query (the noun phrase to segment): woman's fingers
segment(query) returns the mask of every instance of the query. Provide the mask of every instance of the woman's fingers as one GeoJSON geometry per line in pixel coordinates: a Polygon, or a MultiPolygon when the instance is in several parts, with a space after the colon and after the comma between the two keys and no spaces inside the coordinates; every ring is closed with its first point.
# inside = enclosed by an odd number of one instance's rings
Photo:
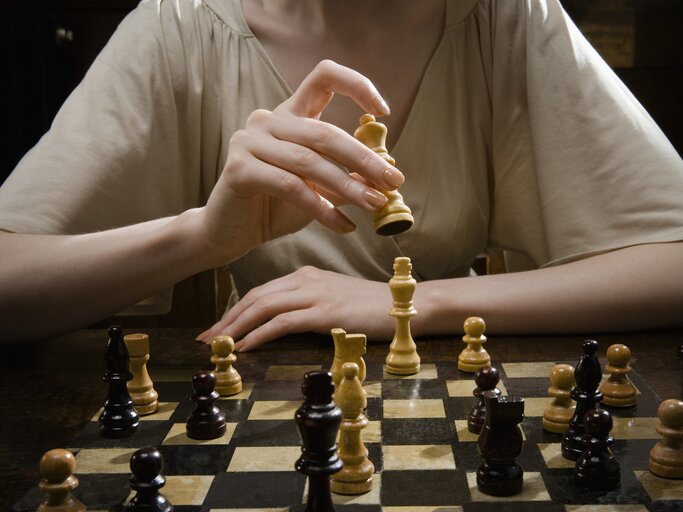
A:
{"type": "Polygon", "coordinates": [[[350,98],[366,112],[381,116],[390,115],[390,109],[371,81],[358,72],[329,60],[322,60],[302,82],[295,93],[278,107],[275,111],[283,111],[296,116],[317,118],[335,94],[337,93],[350,98]]]}
{"type": "Polygon", "coordinates": [[[263,344],[291,333],[311,331],[315,330],[312,309],[291,311],[279,315],[262,325],[252,331],[245,337],[235,344],[235,351],[245,352],[253,349],[263,344]]]}

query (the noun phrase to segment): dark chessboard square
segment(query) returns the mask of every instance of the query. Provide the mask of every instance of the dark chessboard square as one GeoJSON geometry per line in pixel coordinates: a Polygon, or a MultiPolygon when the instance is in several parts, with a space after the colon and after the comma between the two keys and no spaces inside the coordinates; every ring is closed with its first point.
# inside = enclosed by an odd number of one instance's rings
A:
{"type": "Polygon", "coordinates": [[[574,483],[574,469],[558,469],[545,471],[544,478],[547,490],[553,502],[569,504],[640,504],[649,503],[650,499],[632,470],[625,468],[622,464],[621,471],[621,486],[612,491],[602,491],[583,488],[574,483]]]}
{"type": "Polygon", "coordinates": [[[383,460],[382,443],[366,443],[365,445],[368,451],[368,457],[374,465],[374,472],[379,473],[383,470],[383,460]]]}
{"type": "Polygon", "coordinates": [[[649,456],[650,451],[657,441],[657,439],[633,440],[622,440],[616,439],[610,449],[623,468],[625,467],[634,470],[648,470],[649,456]]]}
{"type": "MultiPolygon", "coordinates": [[[[335,504],[334,506],[336,512],[382,512],[382,505],[354,504],[335,504]]],[[[305,512],[307,504],[303,503],[294,507],[289,507],[289,512],[305,512]]]]}
{"type": "Polygon", "coordinates": [[[444,380],[436,379],[423,380],[419,379],[397,379],[395,380],[385,380],[382,385],[382,397],[385,399],[433,399],[444,398],[448,396],[446,385],[444,380]]]}
{"type": "Polygon", "coordinates": [[[365,413],[366,417],[371,421],[380,421],[383,415],[382,413],[383,409],[383,402],[381,398],[368,398],[367,403],[367,407],[365,413]]]}
{"type": "Polygon", "coordinates": [[[125,438],[111,439],[102,437],[100,433],[98,421],[90,421],[82,431],[70,445],[75,448],[138,448],[144,446],[157,446],[162,443],[172,426],[172,422],[168,421],[140,421],[138,429],[133,435],[125,438]]]}
{"type": "Polygon", "coordinates": [[[234,445],[162,445],[158,447],[163,457],[163,474],[167,476],[170,475],[212,475],[223,472],[227,469],[229,461],[234,451],[234,445]]]}
{"type": "Polygon", "coordinates": [[[529,397],[547,397],[548,395],[547,389],[549,385],[549,378],[531,377],[526,377],[522,378],[518,378],[508,379],[504,382],[509,396],[529,397]]]}
{"type": "MultiPolygon", "coordinates": [[[[469,472],[475,472],[482,463],[482,458],[478,448],[477,442],[462,442],[453,444],[454,455],[457,468],[469,472]]],[[[526,472],[542,472],[546,470],[546,463],[536,443],[525,442],[523,446],[521,455],[517,459],[526,472]]]]}
{"type": "Polygon", "coordinates": [[[561,434],[555,434],[548,432],[543,429],[543,417],[525,417],[521,425],[521,427],[524,433],[527,443],[544,443],[561,442],[561,434]]]}
{"type": "Polygon", "coordinates": [[[470,397],[449,397],[444,400],[444,404],[447,417],[452,420],[467,420],[469,413],[475,402],[474,396],[470,397]]]}
{"type": "Polygon", "coordinates": [[[284,381],[265,380],[255,383],[251,396],[251,400],[267,400],[271,401],[292,400],[303,400],[300,381],[284,381]]]}
{"type": "Polygon", "coordinates": [[[461,505],[470,501],[470,495],[465,472],[460,470],[403,470],[399,471],[382,471],[381,502],[383,506],[448,506],[461,505]]]}
{"type": "Polygon", "coordinates": [[[206,497],[204,505],[209,509],[250,508],[285,507],[294,506],[303,502],[303,494],[305,483],[305,477],[295,472],[228,472],[217,475],[206,497]]]}
{"type": "MultiPolygon", "coordinates": [[[[214,405],[218,407],[226,415],[226,421],[236,423],[248,417],[253,403],[249,400],[219,400],[214,401],[214,405]]],[[[190,415],[194,411],[196,404],[190,400],[186,400],[183,402],[179,403],[171,417],[171,421],[175,423],[185,423],[190,415]]]]}
{"type": "Polygon", "coordinates": [[[188,401],[193,392],[190,379],[186,382],[154,382],[154,388],[158,394],[160,401],[167,402],[179,402],[188,401]]]}
{"type": "Polygon", "coordinates": [[[387,445],[440,445],[451,444],[455,436],[454,423],[445,418],[403,418],[401,419],[384,419],[382,422],[382,435],[383,443],[387,445]]]}
{"type": "Polygon", "coordinates": [[[496,501],[494,502],[470,502],[463,507],[463,512],[567,512],[563,504],[559,503],[553,503],[545,501],[541,502],[519,501],[496,501]]]}
{"type": "Polygon", "coordinates": [[[255,420],[243,422],[239,425],[233,437],[238,446],[297,446],[301,444],[301,439],[293,420],[255,420]]]}
{"type": "Polygon", "coordinates": [[[365,382],[374,382],[383,381],[384,371],[384,363],[374,363],[366,361],[366,375],[365,382]]]}

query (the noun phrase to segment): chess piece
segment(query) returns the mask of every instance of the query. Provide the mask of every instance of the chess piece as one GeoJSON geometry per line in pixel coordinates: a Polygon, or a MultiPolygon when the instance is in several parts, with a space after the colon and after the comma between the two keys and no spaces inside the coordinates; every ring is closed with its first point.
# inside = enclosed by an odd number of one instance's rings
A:
{"type": "Polygon", "coordinates": [[[649,460],[649,469],[651,473],[661,477],[679,479],[683,479],[683,401],[675,399],[670,399],[662,402],[657,410],[660,423],[657,427],[657,431],[662,437],[650,451],[649,460]]]}
{"type": "Polygon", "coordinates": [[[583,422],[586,412],[592,409],[597,409],[597,404],[601,401],[603,394],[597,389],[602,377],[600,364],[596,354],[598,343],[593,340],[586,340],[583,344],[583,353],[577,365],[574,374],[576,383],[569,395],[577,402],[574,415],[570,421],[569,426],[562,439],[562,455],[567,459],[576,461],[589,446],[584,438],[585,430],[583,422]]]}
{"type": "Polygon", "coordinates": [[[371,490],[374,465],[368,458],[368,451],[362,440],[362,430],[366,428],[369,422],[363,412],[367,405],[366,394],[358,377],[359,369],[357,363],[349,362],[343,365],[342,370],[343,378],[336,392],[336,403],[341,410],[343,419],[340,428],[339,448],[338,452],[343,464],[343,469],[331,477],[331,490],[337,494],[352,495],[363,494],[371,490]]]}
{"type": "MultiPolygon", "coordinates": [[[[335,349],[333,361],[330,370],[332,374],[335,387],[334,398],[335,403],[338,403],[337,392],[342,379],[342,365],[351,361],[359,366],[358,378],[362,385],[366,376],[366,367],[365,362],[362,356],[366,353],[366,336],[363,334],[347,334],[342,328],[333,328],[331,331],[335,349]]],[[[363,389],[364,396],[367,396],[365,390],[363,389]]]]}
{"type": "Polygon", "coordinates": [[[636,389],[628,377],[628,374],[631,370],[628,364],[631,358],[631,351],[626,345],[620,344],[614,344],[609,347],[607,351],[607,357],[608,363],[605,368],[606,372],[610,374],[607,380],[603,382],[600,389],[604,396],[602,400],[603,404],[614,407],[630,407],[636,405],[636,389]]]}
{"type": "Polygon", "coordinates": [[[477,488],[484,494],[495,496],[510,496],[521,492],[523,485],[523,468],[516,460],[521,453],[523,445],[523,436],[519,425],[523,419],[524,413],[524,399],[515,397],[499,397],[492,391],[484,392],[486,412],[485,424],[478,439],[478,445],[483,461],[476,473],[477,488]]]}
{"type": "Polygon", "coordinates": [[[586,450],[578,459],[575,466],[575,482],[580,486],[593,489],[607,491],[616,489],[620,483],[620,465],[609,450],[614,441],[613,437],[609,435],[613,425],[611,415],[608,410],[594,409],[587,412],[584,417],[585,435],[588,446],[586,450]]]}
{"type": "Polygon", "coordinates": [[[158,393],[154,390],[152,381],[147,370],[147,362],[150,356],[149,340],[149,336],[145,334],[132,334],[124,336],[124,341],[130,356],[129,368],[133,377],[127,384],[128,391],[133,401],[133,404],[138,414],[145,415],[152,414],[158,410],[158,393]]]}
{"type": "Polygon", "coordinates": [[[78,479],[73,475],[75,470],[75,457],[70,451],[63,449],[54,449],[45,453],[40,461],[40,471],[42,478],[39,485],[40,490],[44,493],[44,499],[38,507],[36,512],[86,512],[86,507],[70,493],[78,486],[78,479]]]}
{"type": "Polygon", "coordinates": [[[571,390],[575,383],[574,376],[574,369],[571,365],[565,364],[554,365],[550,375],[550,386],[548,389],[549,396],[553,397],[553,401],[545,410],[543,414],[543,429],[549,432],[560,434],[566,432],[569,427],[569,423],[575,412],[575,405],[572,400],[570,394],[571,390]]]}
{"type": "Polygon", "coordinates": [[[467,345],[465,349],[458,355],[458,369],[464,372],[475,373],[478,369],[491,365],[491,358],[482,345],[488,340],[484,334],[486,326],[484,320],[479,317],[468,317],[464,323],[464,328],[465,334],[462,339],[467,345]]]}
{"type": "Polygon", "coordinates": [[[304,401],[295,414],[295,421],[303,443],[302,454],[295,464],[295,469],[308,477],[308,497],[305,512],[334,512],[331,495],[330,476],[342,469],[342,460],[338,457],[336,440],[343,414],[331,398],[334,390],[331,373],[323,371],[313,371],[305,374],[302,389],[304,401]]]}
{"type": "Polygon", "coordinates": [[[221,396],[232,396],[242,391],[242,379],[238,372],[234,369],[233,365],[237,359],[234,353],[234,340],[229,336],[218,336],[212,340],[211,345],[212,352],[211,361],[215,366],[214,372],[216,379],[216,385],[215,390],[221,396]]]}
{"type": "Polygon", "coordinates": [[[225,434],[227,428],[225,414],[213,403],[218,399],[219,395],[215,390],[216,378],[214,374],[209,371],[203,370],[198,372],[193,376],[192,381],[194,392],[191,399],[196,403],[196,407],[189,417],[186,424],[186,433],[189,438],[202,440],[215,439],[220,437],[225,434]]]}
{"type": "Polygon", "coordinates": [[[139,415],[133,406],[133,401],[130,396],[127,387],[127,382],[133,378],[129,370],[129,355],[124,342],[121,326],[113,326],[108,329],[109,340],[106,347],[105,356],[106,371],[103,380],[108,383],[108,393],[103,410],[99,418],[99,428],[103,437],[116,438],[127,437],[136,432],[139,425],[139,415]]]}
{"type": "MultiPolygon", "coordinates": [[[[396,190],[388,191],[377,189],[386,196],[388,200],[384,206],[374,214],[373,225],[377,234],[385,236],[392,236],[406,231],[413,225],[414,221],[410,208],[404,203],[402,195],[396,190]]],[[[354,137],[360,141],[373,151],[379,155],[391,165],[395,165],[395,161],[388,153],[386,146],[387,129],[385,125],[376,121],[374,116],[365,113],[359,120],[360,125],[354,133],[354,137]]]]}
{"type": "Polygon", "coordinates": [[[474,380],[477,387],[472,391],[475,398],[474,404],[468,415],[467,428],[472,433],[479,434],[481,431],[485,422],[486,412],[484,393],[491,390],[496,396],[500,396],[501,392],[497,387],[499,380],[499,374],[496,368],[488,366],[480,369],[475,373],[474,380]]]}
{"type": "Polygon", "coordinates": [[[416,288],[416,280],[411,276],[412,265],[408,257],[396,257],[393,265],[394,275],[389,283],[393,299],[393,307],[389,314],[396,318],[396,328],[394,337],[390,345],[389,353],[386,358],[386,371],[391,374],[404,375],[410,375],[418,373],[420,369],[420,358],[417,352],[415,343],[410,332],[410,318],[418,314],[413,305],[412,298],[416,288]]]}
{"type": "Polygon", "coordinates": [[[175,508],[159,491],[167,482],[161,474],[163,467],[163,461],[160,451],[154,447],[145,447],[135,451],[131,458],[130,465],[132,475],[130,479],[130,488],[137,493],[124,508],[124,512],[172,512],[175,508]]]}

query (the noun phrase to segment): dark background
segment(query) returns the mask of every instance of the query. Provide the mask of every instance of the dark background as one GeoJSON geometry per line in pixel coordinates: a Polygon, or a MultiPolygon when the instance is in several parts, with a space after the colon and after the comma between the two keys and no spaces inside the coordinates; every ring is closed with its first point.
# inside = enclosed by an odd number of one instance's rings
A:
{"type": "MultiPolygon", "coordinates": [[[[0,138],[0,185],[20,160],[48,129],[54,116],[70,92],[81,80],[89,66],[125,15],[137,5],[138,0],[4,0],[1,8],[0,33],[5,72],[0,79],[0,100],[6,123],[5,135],[0,138]]],[[[683,86],[683,0],[562,0],[563,5],[588,39],[644,105],[681,154],[683,150],[683,119],[681,93],[683,86]]],[[[229,285],[226,271],[208,271],[181,282],[175,288],[172,312],[166,315],[142,320],[146,326],[192,327],[211,324],[224,310],[229,285]]],[[[134,319],[118,320],[126,326],[141,322],[134,319]]]]}

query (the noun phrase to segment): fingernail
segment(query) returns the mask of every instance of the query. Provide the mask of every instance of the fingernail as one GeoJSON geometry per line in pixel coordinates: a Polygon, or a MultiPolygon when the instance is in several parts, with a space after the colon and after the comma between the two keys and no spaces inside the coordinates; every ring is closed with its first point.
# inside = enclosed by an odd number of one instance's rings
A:
{"type": "Polygon", "coordinates": [[[379,95],[375,96],[375,103],[378,109],[382,115],[390,115],[390,109],[388,105],[384,99],[380,96],[379,95]]]}
{"type": "Polygon", "coordinates": [[[338,227],[345,233],[349,233],[355,231],[356,227],[345,215],[341,214],[338,217],[336,222],[338,227]]]}
{"type": "Polygon", "coordinates": [[[386,196],[378,191],[374,189],[368,188],[364,193],[364,197],[365,201],[369,208],[373,210],[377,210],[384,206],[388,200],[386,196]]]}
{"type": "Polygon", "coordinates": [[[197,335],[198,336],[194,339],[197,341],[204,341],[208,333],[209,333],[210,329],[208,329],[201,333],[197,335]]]}
{"type": "Polygon", "coordinates": [[[397,188],[402,185],[405,179],[402,173],[396,169],[392,168],[386,168],[383,175],[385,182],[389,187],[393,189],[397,188]]]}

